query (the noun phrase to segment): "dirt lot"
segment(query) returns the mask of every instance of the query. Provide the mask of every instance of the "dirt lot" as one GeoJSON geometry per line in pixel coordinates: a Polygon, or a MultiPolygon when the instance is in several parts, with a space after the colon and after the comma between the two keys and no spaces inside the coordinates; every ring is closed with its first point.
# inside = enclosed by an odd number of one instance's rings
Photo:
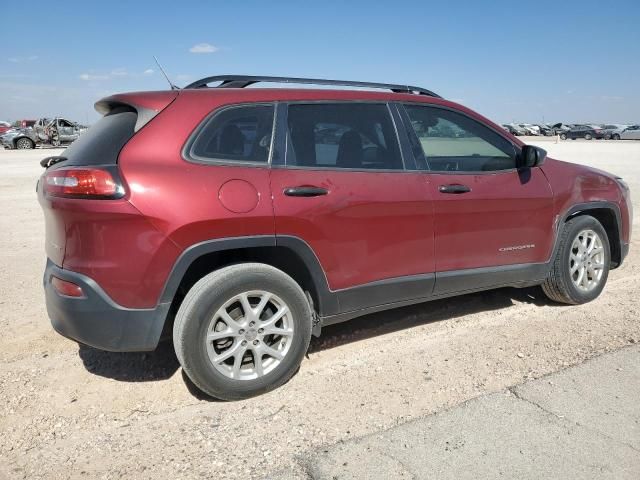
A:
{"type": "MultiPolygon", "coordinates": [[[[0,198],[4,213],[0,217],[0,329],[0,478],[233,478],[260,477],[293,465],[293,459],[311,448],[382,430],[416,417],[443,410],[478,395],[494,391],[576,364],[590,357],[640,341],[640,222],[636,213],[634,241],[626,265],[612,272],[602,297],[589,305],[570,307],[549,304],[537,289],[506,289],[448,299],[374,315],[325,329],[322,339],[316,339],[298,374],[281,389],[258,398],[232,403],[214,402],[199,395],[184,378],[169,344],[149,354],[111,354],[84,347],[58,336],[51,328],[44,308],[41,280],[45,260],[43,252],[43,221],[33,188],[41,171],[37,161],[50,152],[38,151],[0,151],[0,198]]],[[[556,144],[546,138],[537,140],[552,156],[595,166],[624,176],[635,193],[635,213],[640,211],[640,142],[567,141],[556,144]]]]}

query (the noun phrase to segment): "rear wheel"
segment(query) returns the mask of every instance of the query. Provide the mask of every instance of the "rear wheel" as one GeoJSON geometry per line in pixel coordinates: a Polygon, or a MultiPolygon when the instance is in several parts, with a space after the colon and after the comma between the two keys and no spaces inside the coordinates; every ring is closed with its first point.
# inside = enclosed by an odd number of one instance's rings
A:
{"type": "Polygon", "coordinates": [[[584,137],[587,140],[592,140],[593,137],[592,136],[590,133],[586,133],[584,137]]]}
{"type": "Polygon", "coordinates": [[[613,134],[612,137],[613,140],[620,140],[620,135],[616,133],[617,134],[613,134]]]}
{"type": "Polygon", "coordinates": [[[211,396],[225,400],[243,399],[272,390],[288,381],[298,368],[310,342],[312,319],[310,305],[300,286],[284,272],[265,264],[249,263],[225,267],[206,276],[196,283],[188,293],[177,314],[173,330],[174,348],[184,371],[197,387],[211,396]]]}
{"type": "Polygon", "coordinates": [[[567,222],[562,231],[557,252],[550,271],[542,287],[545,293],[550,299],[561,303],[574,304],[582,304],[597,298],[602,291],[606,283],[610,266],[610,247],[607,235],[603,227],[595,218],[588,216],[579,216],[567,222]]]}
{"type": "Polygon", "coordinates": [[[566,140],[567,139],[567,135],[565,133],[561,133],[563,134],[560,134],[560,138],[563,140],[566,140]]]}
{"type": "Polygon", "coordinates": [[[16,141],[16,148],[19,149],[34,149],[35,145],[33,141],[28,138],[21,138],[16,141]]]}

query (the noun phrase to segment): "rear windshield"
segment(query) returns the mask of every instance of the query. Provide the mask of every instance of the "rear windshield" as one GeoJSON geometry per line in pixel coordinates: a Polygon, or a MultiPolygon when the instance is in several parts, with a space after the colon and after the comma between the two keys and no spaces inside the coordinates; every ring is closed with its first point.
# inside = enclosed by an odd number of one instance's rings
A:
{"type": "Polygon", "coordinates": [[[105,116],[87,130],[80,134],[79,138],[70,145],[61,155],[67,158],[60,166],[108,165],[117,163],[117,159],[120,151],[127,142],[134,134],[134,130],[137,118],[137,113],[127,109],[116,109],[105,116]]]}

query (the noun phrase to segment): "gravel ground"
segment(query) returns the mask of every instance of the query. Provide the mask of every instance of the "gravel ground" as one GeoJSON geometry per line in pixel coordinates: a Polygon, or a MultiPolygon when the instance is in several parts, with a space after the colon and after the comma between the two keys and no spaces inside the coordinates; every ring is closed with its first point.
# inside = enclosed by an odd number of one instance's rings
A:
{"type": "MultiPolygon", "coordinates": [[[[3,333],[0,343],[0,478],[56,479],[61,478],[259,478],[281,469],[298,468],[293,458],[311,449],[383,430],[406,421],[446,409],[484,393],[493,392],[580,363],[586,359],[640,341],[640,248],[636,213],[634,242],[624,266],[612,272],[602,297],[588,305],[569,307],[549,304],[537,288],[499,290],[443,300],[369,316],[325,329],[321,339],[314,339],[307,359],[292,380],[277,391],[246,401],[223,403],[201,397],[183,376],[170,344],[148,354],[112,354],[80,346],[54,333],[46,316],[41,285],[44,264],[42,216],[33,190],[40,171],[38,160],[51,152],[35,151],[0,151],[4,173],[0,180],[0,198],[5,213],[0,217],[0,327],[3,333]]],[[[551,156],[592,165],[624,176],[634,192],[640,192],[640,142],[568,141],[557,143],[545,138],[529,140],[548,149],[551,156]]]]}

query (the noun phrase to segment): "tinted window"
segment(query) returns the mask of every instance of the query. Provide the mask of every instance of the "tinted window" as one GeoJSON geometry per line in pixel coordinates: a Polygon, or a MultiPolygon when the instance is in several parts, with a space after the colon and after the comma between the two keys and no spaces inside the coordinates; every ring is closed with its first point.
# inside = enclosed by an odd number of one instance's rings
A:
{"type": "Polygon", "coordinates": [[[409,105],[405,107],[414,130],[420,142],[421,150],[419,154],[422,166],[434,171],[490,171],[511,169],[515,168],[515,150],[512,144],[502,136],[464,115],[446,109],[409,105]]]}
{"type": "Polygon", "coordinates": [[[137,113],[124,108],[114,110],[102,118],[85,132],[62,153],[68,160],[64,162],[64,166],[82,165],[115,164],[121,149],[134,134],[134,130],[137,119],[137,113]]]}
{"type": "Polygon", "coordinates": [[[256,105],[226,108],[212,117],[199,132],[190,149],[190,156],[195,159],[258,162],[264,163],[268,161],[271,143],[274,109],[273,105],[256,105]]]}
{"type": "Polygon", "coordinates": [[[360,104],[356,103],[330,104],[293,104],[288,107],[288,121],[286,165],[327,168],[377,169],[402,169],[403,165],[397,141],[396,133],[387,106],[382,104],[360,104]]]}

